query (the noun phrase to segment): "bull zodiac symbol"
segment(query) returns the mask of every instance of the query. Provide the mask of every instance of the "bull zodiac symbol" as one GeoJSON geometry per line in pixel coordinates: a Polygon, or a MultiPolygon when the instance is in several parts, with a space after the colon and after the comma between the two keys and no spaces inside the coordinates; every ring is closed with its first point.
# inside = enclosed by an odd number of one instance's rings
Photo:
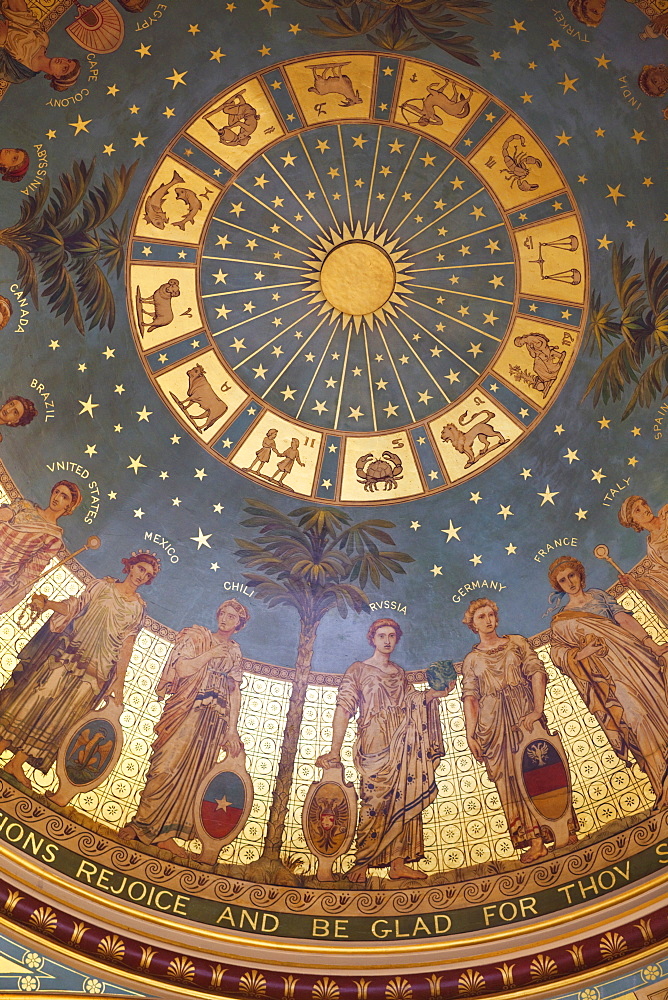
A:
{"type": "Polygon", "coordinates": [[[532,166],[542,167],[542,161],[535,157],[522,152],[526,144],[523,136],[519,134],[513,134],[508,137],[501,148],[505,166],[499,171],[507,176],[511,189],[516,182],[519,190],[524,192],[538,189],[539,184],[531,184],[526,180],[532,166]],[[512,143],[514,147],[511,152],[512,143]]]}
{"type": "MultiPolygon", "coordinates": [[[[185,414],[196,429],[201,433],[207,430],[225,413],[228,408],[227,404],[218,396],[211,386],[206,376],[205,370],[201,364],[197,364],[187,372],[189,383],[186,400],[180,400],[172,391],[170,394],[173,400],[185,414]],[[202,412],[193,415],[188,411],[193,405],[197,405],[202,412]]],[[[226,392],[231,388],[226,381],[221,387],[221,391],[226,392]]]]}
{"type": "MultiPolygon", "coordinates": [[[[467,456],[467,461],[464,467],[468,468],[477,462],[490,451],[494,450],[509,442],[501,432],[496,430],[490,422],[495,415],[494,411],[486,409],[468,416],[468,411],[463,412],[458,419],[458,425],[448,422],[441,430],[441,441],[450,443],[459,453],[467,456]],[[474,447],[477,440],[481,442],[483,447],[479,454],[475,456],[474,447]],[[495,444],[491,444],[492,439],[497,439],[495,444]],[[469,427],[465,432],[463,427],[469,427]]],[[[477,405],[485,401],[476,396],[473,401],[477,405]]]]}

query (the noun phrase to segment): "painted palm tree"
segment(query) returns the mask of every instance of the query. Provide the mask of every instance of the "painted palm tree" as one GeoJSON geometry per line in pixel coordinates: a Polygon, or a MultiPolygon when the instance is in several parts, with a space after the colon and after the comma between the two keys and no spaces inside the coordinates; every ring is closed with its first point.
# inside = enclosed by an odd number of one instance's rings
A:
{"type": "Polygon", "coordinates": [[[471,35],[458,35],[454,29],[460,28],[468,20],[489,23],[485,15],[493,9],[487,0],[298,0],[304,5],[325,12],[318,16],[323,28],[313,29],[313,33],[330,38],[341,38],[365,35],[370,42],[384,49],[398,51],[412,51],[426,47],[430,42],[451,56],[471,65],[479,65],[471,35]]]}
{"type": "Polygon", "coordinates": [[[286,514],[265,502],[248,500],[244,511],[251,516],[241,522],[242,526],[257,530],[253,539],[236,539],[239,547],[235,554],[241,563],[251,571],[244,574],[256,597],[271,607],[287,606],[296,610],[300,619],[300,632],[293,684],[275,787],[262,858],[268,861],[279,860],[292,782],[303,709],[317,631],[324,616],[334,609],[345,619],[350,609],[357,613],[369,611],[369,602],[363,588],[370,582],[377,589],[383,580],[391,583],[395,574],[404,574],[403,564],[415,561],[405,552],[378,548],[396,544],[386,529],[396,527],[391,521],[371,519],[354,523],[348,514],[336,508],[300,507],[286,514]]]}
{"type": "Polygon", "coordinates": [[[591,379],[584,395],[592,394],[595,407],[601,399],[604,403],[623,399],[629,387],[633,387],[621,419],[627,418],[637,407],[650,407],[658,396],[668,397],[668,263],[645,243],[642,274],[635,272],[636,260],[632,256],[624,257],[624,244],[612,250],[612,277],[619,306],[608,303],[602,306],[599,292],[592,299],[586,342],[591,354],[597,351],[602,360],[591,379]]]}
{"type": "Polygon", "coordinates": [[[102,268],[119,277],[122,269],[127,232],[127,215],[119,226],[112,218],[126,194],[137,163],[103,175],[98,187],[90,187],[96,163],[94,159],[88,166],[82,161],[74,163],[71,171],[61,174],[58,185],[52,189],[47,181],[34,193],[23,199],[19,219],[15,224],[0,231],[0,245],[12,250],[18,257],[17,283],[38,307],[40,290],[54,313],[67,323],[71,318],[81,334],[85,334],[86,325],[112,328],[115,321],[114,296],[102,268]]]}

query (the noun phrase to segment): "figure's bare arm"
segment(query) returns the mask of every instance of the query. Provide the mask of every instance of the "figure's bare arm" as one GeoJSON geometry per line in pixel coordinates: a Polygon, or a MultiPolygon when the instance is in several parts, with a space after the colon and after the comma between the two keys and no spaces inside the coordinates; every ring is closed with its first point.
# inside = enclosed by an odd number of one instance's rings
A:
{"type": "Polygon", "coordinates": [[[239,736],[237,728],[241,705],[241,693],[239,684],[235,681],[232,681],[232,689],[230,693],[229,716],[228,728],[223,746],[233,757],[237,756],[245,749],[239,736]]]}
{"type": "Polygon", "coordinates": [[[332,727],[332,742],[330,750],[326,753],[318,757],[316,761],[316,766],[323,768],[331,767],[341,761],[340,753],[350,717],[346,711],[342,708],[337,706],[334,715],[332,727]]]}
{"type": "Polygon", "coordinates": [[[663,655],[666,651],[666,646],[657,644],[635,618],[631,615],[625,612],[618,612],[614,617],[616,622],[628,632],[639,640],[648,649],[656,655],[663,655]]]}
{"type": "Polygon", "coordinates": [[[483,758],[483,753],[481,745],[474,735],[476,730],[479,712],[479,702],[477,698],[472,695],[465,695],[463,699],[467,741],[470,750],[474,757],[478,762],[482,762],[483,758]]]}
{"type": "Polygon", "coordinates": [[[137,632],[126,637],[121,647],[118,658],[116,662],[115,677],[113,682],[109,690],[109,694],[113,696],[118,703],[122,703],[123,699],[124,684],[127,669],[131,656],[135,641],[137,637],[137,632]]]}
{"type": "Polygon", "coordinates": [[[543,669],[535,672],[531,675],[531,682],[534,706],[534,710],[523,718],[522,724],[527,731],[531,730],[535,722],[540,718],[543,713],[547,683],[547,674],[543,669]]]}
{"type": "Polygon", "coordinates": [[[3,0],[3,6],[13,11],[22,12],[28,12],[29,10],[27,5],[26,0],[3,0]]]}

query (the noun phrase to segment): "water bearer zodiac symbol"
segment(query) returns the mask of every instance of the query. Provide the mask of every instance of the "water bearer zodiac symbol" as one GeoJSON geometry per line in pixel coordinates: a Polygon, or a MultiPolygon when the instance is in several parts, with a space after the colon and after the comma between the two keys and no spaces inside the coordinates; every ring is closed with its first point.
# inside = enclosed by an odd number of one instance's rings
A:
{"type": "Polygon", "coordinates": [[[398,455],[388,451],[383,451],[380,459],[375,459],[372,453],[361,456],[356,463],[356,470],[359,482],[364,484],[364,491],[377,491],[382,483],[385,491],[397,488],[398,480],[402,479],[403,468],[401,460],[398,455]]]}
{"type": "MultiPolygon", "coordinates": [[[[355,89],[350,77],[346,74],[342,73],[342,69],[350,64],[349,62],[312,65],[305,67],[313,71],[313,86],[308,88],[308,92],[323,96],[336,93],[340,95],[345,99],[339,104],[341,108],[363,103],[359,91],[355,89]]],[[[324,102],[314,108],[319,114],[323,112],[324,102]]]]}
{"type": "MultiPolygon", "coordinates": [[[[186,400],[180,400],[174,393],[170,392],[171,397],[188,418],[195,428],[201,433],[209,429],[227,411],[228,406],[216,393],[207,379],[205,370],[201,364],[197,364],[191,369],[187,371],[189,382],[186,400]],[[202,412],[193,415],[188,410],[194,405],[198,406],[202,412]]],[[[230,390],[230,385],[226,382],[220,386],[221,393],[230,390]]]]}
{"type": "Polygon", "coordinates": [[[404,102],[400,107],[405,121],[410,124],[425,125],[442,125],[443,121],[436,109],[440,110],[451,117],[464,118],[470,114],[470,100],[473,93],[473,88],[463,88],[449,77],[442,74],[436,73],[443,82],[430,84],[427,88],[427,94],[422,98],[412,98],[404,102]],[[408,116],[418,116],[416,121],[408,116]]]}
{"type": "MultiPolygon", "coordinates": [[[[530,262],[539,264],[541,278],[553,280],[574,285],[579,284],[583,278],[579,269],[575,267],[547,274],[544,271],[545,260],[543,256],[543,249],[548,247],[567,252],[575,252],[579,247],[578,237],[572,234],[554,241],[538,243],[538,258],[530,262]]],[[[530,249],[534,248],[533,238],[529,235],[524,241],[524,246],[530,249]]]]}
{"type": "MultiPolygon", "coordinates": [[[[494,411],[486,409],[468,416],[468,410],[461,414],[458,420],[459,426],[448,422],[441,431],[441,441],[450,443],[459,453],[467,456],[466,469],[477,462],[486,454],[507,443],[509,439],[505,438],[502,433],[494,428],[491,422],[495,415],[494,411]],[[476,456],[473,447],[478,439],[482,445],[480,453],[476,456]],[[490,443],[493,438],[497,439],[495,444],[490,443]],[[469,430],[461,430],[465,426],[469,430]]],[[[474,405],[484,405],[485,400],[479,397],[474,396],[474,405]]]]}
{"type": "Polygon", "coordinates": [[[499,171],[506,174],[512,188],[515,183],[520,191],[530,191],[538,188],[538,184],[531,184],[526,180],[532,166],[542,167],[542,161],[521,151],[526,145],[524,137],[518,133],[508,136],[502,147],[502,154],[505,166],[499,171]],[[515,145],[511,152],[511,144],[515,145]]]}
{"type": "Polygon", "coordinates": [[[260,117],[255,108],[248,103],[243,96],[246,90],[242,89],[231,97],[226,99],[224,103],[202,117],[217,132],[220,143],[229,146],[244,146],[248,144],[260,121],[260,117]],[[219,113],[227,114],[227,123],[219,128],[209,119],[219,113]]]}

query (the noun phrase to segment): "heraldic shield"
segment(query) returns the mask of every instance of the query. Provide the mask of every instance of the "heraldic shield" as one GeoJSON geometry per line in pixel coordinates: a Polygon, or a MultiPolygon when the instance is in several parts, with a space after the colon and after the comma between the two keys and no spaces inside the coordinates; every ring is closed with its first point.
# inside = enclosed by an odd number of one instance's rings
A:
{"type": "Polygon", "coordinates": [[[67,805],[74,795],[91,790],[101,784],[115,767],[123,748],[123,730],[120,723],[123,706],[110,697],[107,703],[101,710],[93,710],[73,725],[64,738],[56,760],[56,772],[60,782],[58,790],[48,797],[58,805],[67,805]]]}
{"type": "Polygon", "coordinates": [[[312,783],[307,794],[302,811],[302,827],[308,847],[318,861],[317,878],[321,881],[334,881],[333,866],[337,859],[347,852],[354,838],[357,820],[357,795],[353,785],[344,780],[342,765],[338,764],[324,770],[321,781],[312,783]]]}
{"type": "Polygon", "coordinates": [[[572,833],[573,817],[571,798],[571,787],[569,766],[560,737],[550,733],[537,722],[530,732],[525,734],[514,756],[517,782],[526,795],[526,801],[542,829],[547,827],[551,835],[545,836],[548,841],[554,840],[555,849],[566,845],[572,833]]]}
{"type": "Polygon", "coordinates": [[[203,847],[198,860],[206,864],[215,864],[221,849],[235,839],[243,829],[252,808],[254,793],[252,781],[246,767],[244,751],[237,757],[227,756],[225,760],[216,764],[205,776],[199,785],[195,799],[195,826],[203,847]]]}

